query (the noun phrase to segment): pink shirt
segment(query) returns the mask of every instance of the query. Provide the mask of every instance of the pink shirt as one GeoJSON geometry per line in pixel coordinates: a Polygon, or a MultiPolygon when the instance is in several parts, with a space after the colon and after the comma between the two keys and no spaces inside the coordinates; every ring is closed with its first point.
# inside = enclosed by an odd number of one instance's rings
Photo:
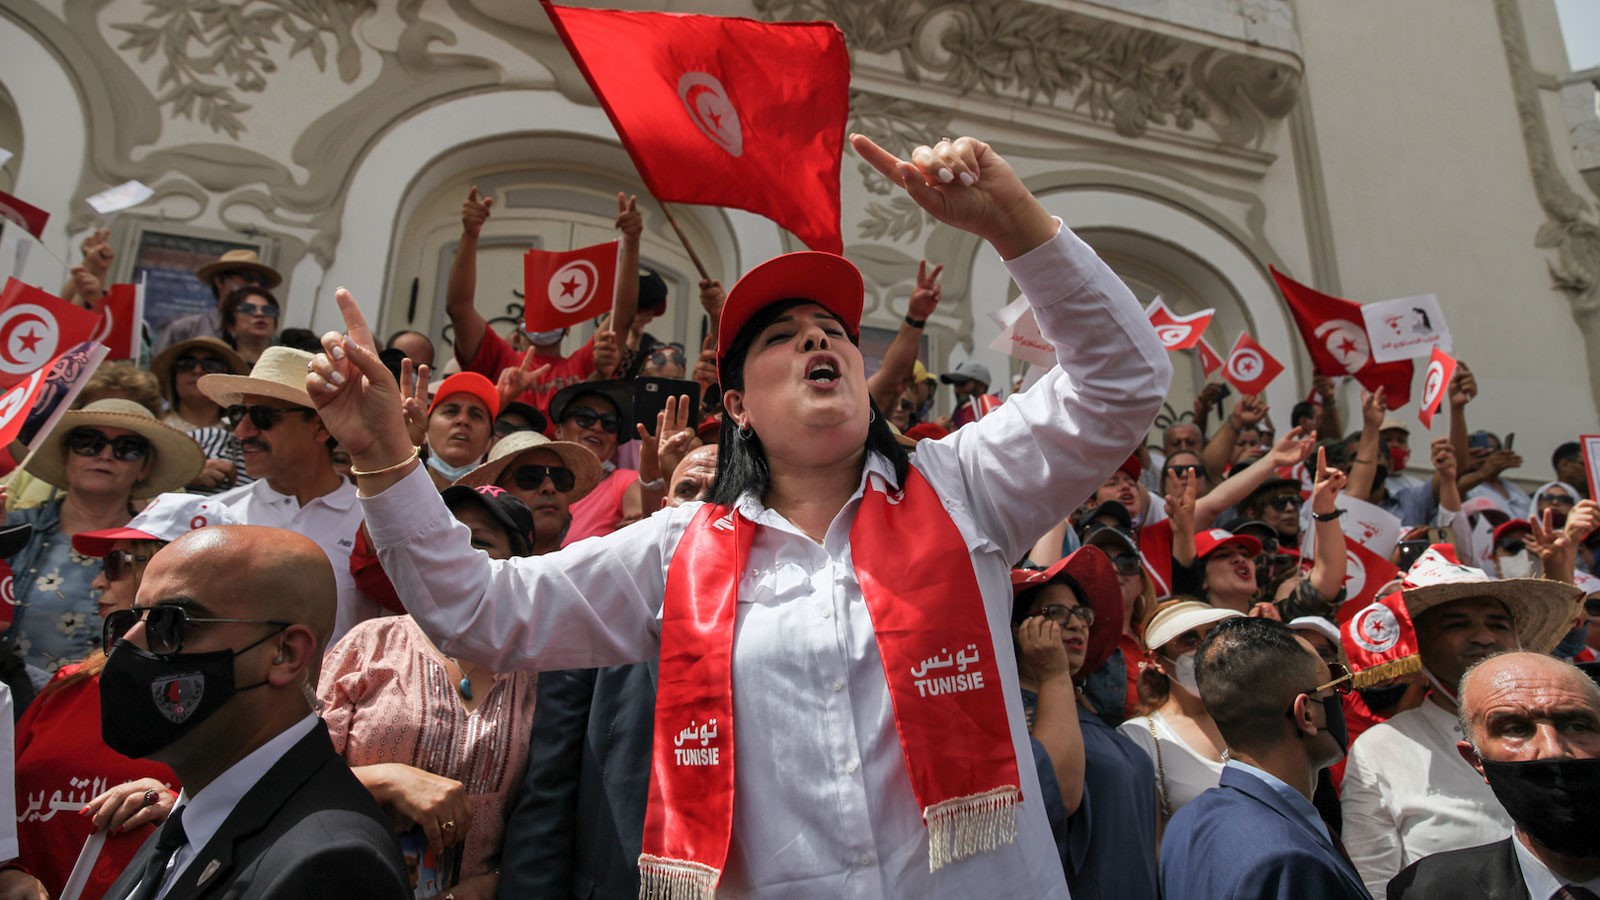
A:
{"type": "Polygon", "coordinates": [[[493,687],[470,714],[462,707],[456,685],[430,641],[408,615],[362,621],[330,649],[323,662],[319,694],[325,706],[322,714],[336,749],[352,767],[388,763],[404,764],[464,783],[472,805],[474,817],[466,838],[460,874],[463,879],[488,872],[498,864],[506,817],[525,773],[536,692],[536,675],[530,671],[496,675],[493,687]]]}
{"type": "Polygon", "coordinates": [[[611,471],[589,494],[570,506],[572,521],[562,544],[566,546],[589,537],[610,534],[620,526],[623,515],[622,502],[627,488],[639,479],[638,470],[617,468],[611,471]]]}

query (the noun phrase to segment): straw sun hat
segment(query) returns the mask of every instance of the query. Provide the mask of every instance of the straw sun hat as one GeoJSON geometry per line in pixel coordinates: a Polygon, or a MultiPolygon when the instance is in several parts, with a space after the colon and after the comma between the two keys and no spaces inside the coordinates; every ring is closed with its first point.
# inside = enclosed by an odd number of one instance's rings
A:
{"type": "Polygon", "coordinates": [[[65,437],[76,427],[95,426],[124,429],[140,435],[149,441],[154,451],[153,464],[148,475],[132,487],[130,497],[140,499],[176,489],[192,481],[204,465],[205,457],[199,445],[187,435],[160,422],[142,404],[122,399],[104,399],[65,413],[27,467],[34,476],[57,487],[67,489],[65,437]]]}
{"type": "Polygon", "coordinates": [[[306,374],[314,354],[282,346],[273,346],[264,350],[249,375],[212,374],[203,376],[197,383],[202,393],[224,408],[241,403],[244,395],[263,396],[308,408],[315,408],[305,386],[306,374]]]}
{"type": "Polygon", "coordinates": [[[572,442],[552,441],[537,432],[516,432],[504,438],[494,445],[488,460],[461,477],[455,484],[476,487],[495,484],[505,470],[520,456],[530,451],[543,449],[556,453],[566,467],[574,473],[576,482],[572,491],[568,493],[568,503],[575,503],[590,492],[603,479],[601,465],[594,453],[584,446],[572,442]]]}

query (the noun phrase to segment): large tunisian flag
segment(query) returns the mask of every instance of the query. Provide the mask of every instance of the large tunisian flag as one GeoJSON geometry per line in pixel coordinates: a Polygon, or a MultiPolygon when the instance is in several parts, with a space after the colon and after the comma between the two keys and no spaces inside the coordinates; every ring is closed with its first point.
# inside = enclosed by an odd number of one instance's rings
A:
{"type": "Polygon", "coordinates": [[[1271,273],[1284,297],[1310,355],[1316,373],[1332,377],[1349,374],[1371,392],[1384,387],[1386,405],[1393,410],[1407,404],[1414,370],[1411,360],[1378,364],[1372,360],[1360,303],[1324,294],[1291,279],[1273,268],[1271,273]]]}
{"type": "Polygon", "coordinates": [[[724,206],[747,210],[770,218],[816,250],[842,253],[840,226],[840,174],[848,106],[849,60],[840,30],[830,23],[767,23],[731,17],[568,8],[545,4],[552,21],[601,103],[651,193],[660,201],[724,206]]]}

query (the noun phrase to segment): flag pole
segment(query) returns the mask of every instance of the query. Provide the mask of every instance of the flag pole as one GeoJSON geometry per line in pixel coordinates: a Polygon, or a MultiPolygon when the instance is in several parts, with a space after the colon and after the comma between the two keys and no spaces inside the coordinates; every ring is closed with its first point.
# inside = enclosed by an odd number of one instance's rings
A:
{"type": "Polygon", "coordinates": [[[702,280],[711,281],[711,277],[690,243],[685,234],[666,203],[658,201],[666,218],[691,260],[700,275],[702,280]]]}

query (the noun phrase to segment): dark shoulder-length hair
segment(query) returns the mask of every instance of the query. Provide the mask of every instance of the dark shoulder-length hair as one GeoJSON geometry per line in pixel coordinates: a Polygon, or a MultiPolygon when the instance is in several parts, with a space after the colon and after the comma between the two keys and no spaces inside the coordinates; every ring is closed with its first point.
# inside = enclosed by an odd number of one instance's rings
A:
{"type": "MultiPolygon", "coordinates": [[[[707,499],[710,503],[731,507],[747,492],[764,498],[770,485],[771,475],[760,436],[739,437],[739,427],[731,415],[724,414],[720,429],[716,477],[707,499]]],[[[737,334],[720,368],[723,390],[744,390],[743,368],[751,346],[756,336],[788,310],[814,301],[803,298],[791,298],[769,304],[754,315],[737,334]]],[[[904,485],[910,463],[909,455],[896,439],[886,417],[868,396],[871,415],[865,447],[868,453],[881,455],[892,464],[898,484],[904,485]]],[[[852,334],[852,344],[859,340],[852,334]]]]}
{"type": "Polygon", "coordinates": [[[233,289],[221,302],[219,313],[223,331],[229,343],[233,345],[233,321],[234,315],[241,304],[254,296],[281,310],[281,304],[269,290],[261,286],[246,284],[233,289]]]}

